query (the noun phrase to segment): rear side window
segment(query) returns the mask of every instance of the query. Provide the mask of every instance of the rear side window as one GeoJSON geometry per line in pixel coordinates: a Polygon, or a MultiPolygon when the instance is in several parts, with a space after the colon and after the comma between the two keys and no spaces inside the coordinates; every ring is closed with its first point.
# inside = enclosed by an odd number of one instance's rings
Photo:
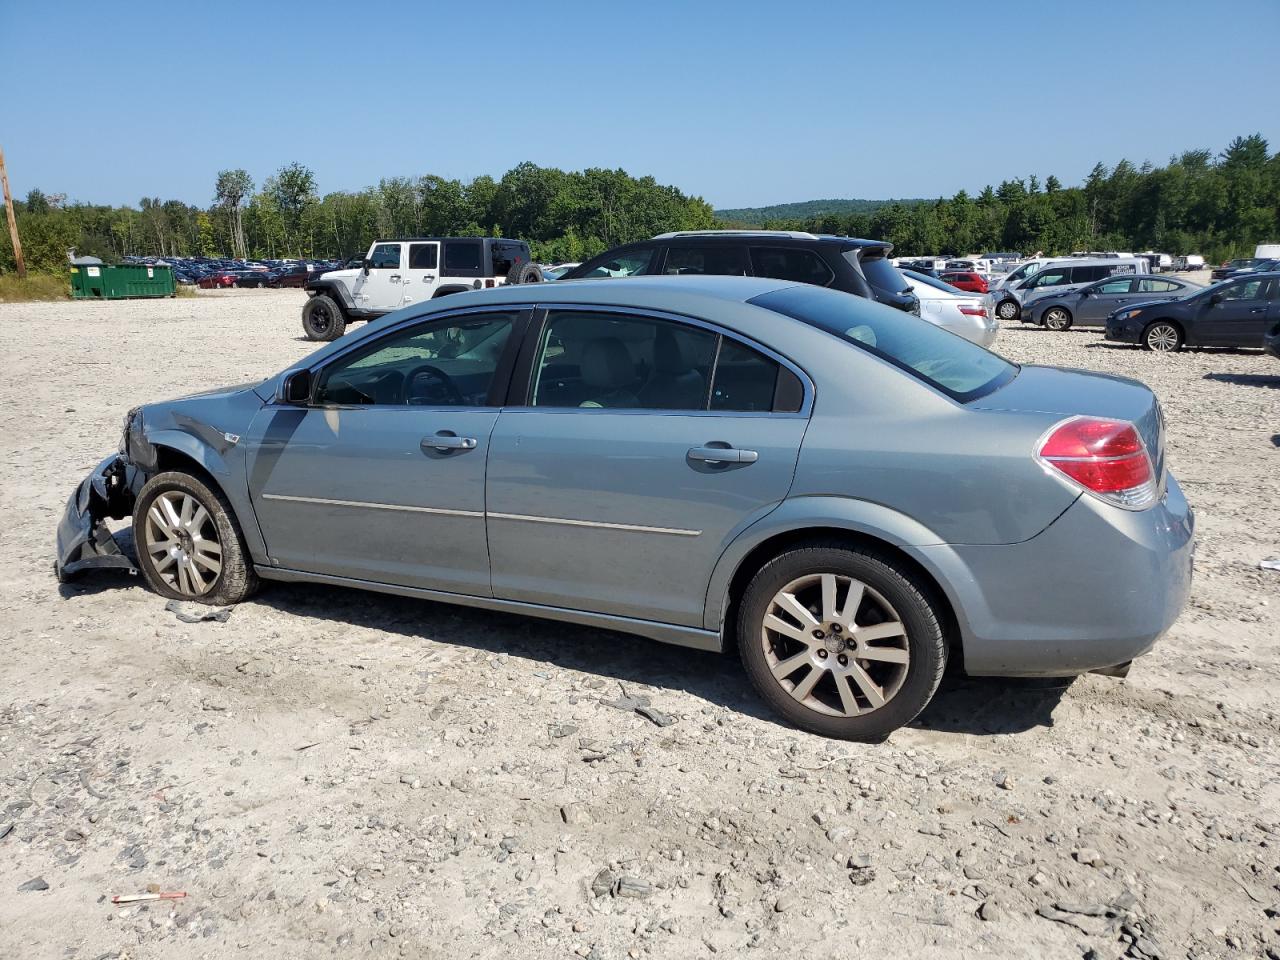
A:
{"type": "Polygon", "coordinates": [[[1133,281],[1128,279],[1119,279],[1100,284],[1095,288],[1095,292],[1099,294],[1125,294],[1130,292],[1131,286],[1133,281]]]}
{"type": "Polygon", "coordinates": [[[747,251],[745,247],[718,244],[703,246],[675,246],[669,247],[663,271],[666,275],[710,275],[743,276],[748,273],[747,251]]]}
{"type": "Polygon", "coordinates": [[[588,265],[586,269],[570,271],[570,275],[575,279],[594,278],[626,277],[649,272],[656,248],[649,246],[629,250],[613,255],[608,255],[588,265]]]}
{"type": "Polygon", "coordinates": [[[427,243],[423,244],[410,244],[409,269],[436,269],[438,265],[438,246],[434,243],[427,243]]]}
{"type": "Polygon", "coordinates": [[[773,409],[780,367],[778,363],[751,348],[732,340],[723,339],[716,364],[709,409],[719,411],[769,411],[773,409]]]}
{"type": "Polygon", "coordinates": [[[763,247],[751,247],[751,262],[755,276],[825,286],[834,279],[834,273],[826,263],[812,251],[801,248],[763,247]]]}
{"type": "Polygon", "coordinates": [[[1167,280],[1148,278],[1144,278],[1138,281],[1138,292],[1147,293],[1160,293],[1173,292],[1181,289],[1180,285],[1167,280]]]}
{"type": "Polygon", "coordinates": [[[879,306],[863,299],[812,287],[792,287],[758,296],[749,302],[821,329],[892,364],[959,402],[966,402],[989,394],[1015,377],[1019,368],[996,355],[962,338],[908,314],[879,306]]]}
{"type": "Polygon", "coordinates": [[[1109,266],[1095,265],[1097,266],[1081,266],[1071,268],[1071,283],[1088,283],[1103,279],[1119,271],[1109,266]]]}

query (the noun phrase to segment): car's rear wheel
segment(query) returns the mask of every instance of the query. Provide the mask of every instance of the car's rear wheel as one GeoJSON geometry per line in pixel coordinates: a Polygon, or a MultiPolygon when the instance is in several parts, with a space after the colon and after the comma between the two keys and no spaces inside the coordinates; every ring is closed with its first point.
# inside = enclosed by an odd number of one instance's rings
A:
{"type": "Polygon", "coordinates": [[[258,583],[233,512],[223,496],[194,475],[174,471],[157,474],[143,486],[134,508],[133,530],[139,565],[149,586],[164,597],[219,605],[241,602],[255,590],[258,583]]]}
{"type": "Polygon", "coordinates": [[[878,741],[915,718],[933,696],[946,664],[946,649],[940,619],[928,590],[905,565],[875,553],[833,544],[790,549],[765,565],[748,584],[739,609],[738,642],[743,664],[754,686],[773,708],[799,727],[822,735],[853,740],[878,741]]]}
{"type": "Polygon", "coordinates": [[[1052,307],[1044,315],[1043,319],[1044,325],[1047,329],[1055,331],[1065,331],[1071,328],[1072,322],[1072,318],[1069,312],[1065,308],[1059,307],[1052,307]]]}
{"type": "Polygon", "coordinates": [[[309,299],[303,306],[302,319],[304,330],[308,339],[315,341],[332,341],[343,335],[346,325],[346,319],[338,303],[328,295],[318,294],[309,299]]]}
{"type": "Polygon", "coordinates": [[[1149,326],[1143,333],[1143,346],[1147,349],[1159,352],[1176,352],[1182,347],[1182,334],[1180,329],[1175,325],[1166,321],[1157,321],[1149,326]]]}
{"type": "Polygon", "coordinates": [[[1004,299],[996,306],[996,313],[1000,320],[1011,322],[1017,319],[1020,311],[1018,303],[1012,299],[1004,299]]]}

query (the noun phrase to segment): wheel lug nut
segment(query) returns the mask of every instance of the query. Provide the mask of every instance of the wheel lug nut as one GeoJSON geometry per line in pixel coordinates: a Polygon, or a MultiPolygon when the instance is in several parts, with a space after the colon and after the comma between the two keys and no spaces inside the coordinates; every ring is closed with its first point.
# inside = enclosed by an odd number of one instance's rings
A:
{"type": "Polygon", "coordinates": [[[842,632],[842,627],[838,624],[833,624],[831,628],[832,632],[838,634],[842,632]]]}
{"type": "Polygon", "coordinates": [[[821,629],[813,629],[812,633],[815,639],[819,639],[820,640],[825,639],[825,635],[821,629]]]}
{"type": "Polygon", "coordinates": [[[838,661],[841,666],[848,666],[848,657],[841,653],[838,657],[838,661]]]}
{"type": "Polygon", "coordinates": [[[820,659],[827,659],[829,653],[825,649],[821,649],[817,652],[820,659]]]}

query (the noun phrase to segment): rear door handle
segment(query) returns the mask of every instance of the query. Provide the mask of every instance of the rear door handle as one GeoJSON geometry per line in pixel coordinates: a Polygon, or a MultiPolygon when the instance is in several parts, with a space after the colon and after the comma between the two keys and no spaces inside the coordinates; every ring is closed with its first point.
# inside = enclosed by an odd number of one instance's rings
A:
{"type": "Polygon", "coordinates": [[[732,448],[725,446],[714,446],[709,445],[690,448],[687,455],[689,459],[713,464],[722,463],[738,463],[747,464],[756,462],[758,458],[758,452],[753,450],[732,448]]]}
{"type": "Polygon", "coordinates": [[[456,436],[450,433],[441,432],[433,436],[423,438],[420,445],[424,451],[437,450],[468,450],[475,449],[478,443],[477,438],[456,436]]]}

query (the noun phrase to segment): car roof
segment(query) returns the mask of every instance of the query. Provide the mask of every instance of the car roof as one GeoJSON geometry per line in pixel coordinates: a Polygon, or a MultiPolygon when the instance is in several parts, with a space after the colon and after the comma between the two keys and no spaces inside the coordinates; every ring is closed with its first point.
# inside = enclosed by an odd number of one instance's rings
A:
{"type": "Polygon", "coordinates": [[[455,235],[451,236],[411,236],[381,237],[376,239],[373,243],[411,242],[457,240],[477,240],[493,242],[515,243],[527,245],[526,241],[473,235],[467,236],[455,235]]]}
{"type": "Polygon", "coordinates": [[[801,231],[781,231],[744,229],[736,230],[680,231],[664,233],[642,241],[635,241],[624,246],[661,241],[668,243],[717,241],[728,242],[756,242],[809,244],[818,243],[839,244],[845,248],[864,247],[891,249],[893,245],[890,241],[875,240],[831,234],[817,234],[801,231]]]}

